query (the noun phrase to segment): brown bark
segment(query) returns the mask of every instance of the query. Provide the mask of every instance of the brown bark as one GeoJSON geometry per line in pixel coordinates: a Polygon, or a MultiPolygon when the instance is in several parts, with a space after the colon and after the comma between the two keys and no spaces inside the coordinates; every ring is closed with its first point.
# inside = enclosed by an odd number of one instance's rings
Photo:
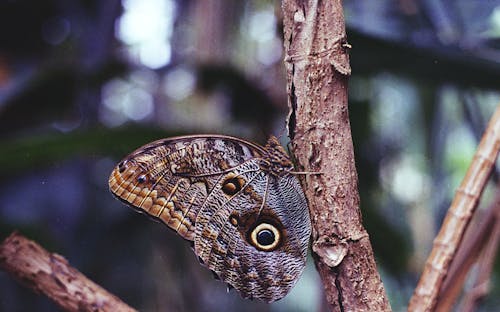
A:
{"type": "Polygon", "coordinates": [[[22,283],[38,293],[43,293],[55,302],[58,306],[67,311],[136,311],[128,306],[119,299],[88,279],[74,268],[70,266],[65,258],[55,253],[50,253],[34,242],[14,232],[3,241],[0,247],[0,267],[22,283]]]}
{"type": "Polygon", "coordinates": [[[350,47],[346,42],[344,19],[340,0],[330,1],[313,1],[284,0],[282,3],[284,15],[284,36],[288,99],[290,110],[289,129],[293,149],[299,165],[305,172],[318,173],[305,175],[304,183],[313,225],[312,241],[313,255],[324,286],[330,311],[390,311],[390,307],[377,269],[368,235],[363,226],[359,205],[358,183],[348,114],[347,97],[347,86],[350,69],[347,51],[350,47]]]}

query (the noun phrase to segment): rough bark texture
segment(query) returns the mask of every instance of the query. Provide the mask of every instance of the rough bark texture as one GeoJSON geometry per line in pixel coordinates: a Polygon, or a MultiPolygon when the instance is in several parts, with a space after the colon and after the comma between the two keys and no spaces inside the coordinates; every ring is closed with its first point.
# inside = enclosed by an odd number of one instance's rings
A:
{"type": "Polygon", "coordinates": [[[299,165],[307,172],[318,172],[322,174],[305,174],[304,183],[313,225],[313,255],[324,286],[330,311],[387,311],[391,309],[378,273],[368,235],[363,226],[359,205],[358,183],[348,114],[347,97],[347,84],[350,71],[348,52],[342,8],[340,0],[323,1],[304,1],[284,0],[282,4],[284,16],[285,63],[287,72],[287,85],[290,109],[289,130],[293,149],[299,165]]]}
{"type": "Polygon", "coordinates": [[[27,239],[17,233],[13,233],[3,241],[0,247],[0,267],[18,280],[38,293],[43,293],[53,300],[58,306],[67,311],[135,311],[113,295],[91,281],[75,269],[70,266],[65,258],[57,254],[50,253],[34,242],[27,239]]]}

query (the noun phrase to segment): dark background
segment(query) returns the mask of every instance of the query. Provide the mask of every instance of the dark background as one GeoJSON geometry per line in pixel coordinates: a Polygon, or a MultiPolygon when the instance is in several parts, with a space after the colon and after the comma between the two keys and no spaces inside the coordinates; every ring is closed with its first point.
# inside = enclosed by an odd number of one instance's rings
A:
{"type": "MultiPolygon", "coordinates": [[[[211,273],[200,265],[188,244],[162,225],[132,211],[113,198],[107,187],[108,174],[121,157],[151,140],[179,134],[214,133],[233,135],[263,143],[268,135],[285,134],[286,100],[279,1],[91,0],[8,1],[0,1],[0,240],[15,229],[49,249],[65,256],[77,269],[137,309],[150,311],[319,311],[322,304],[321,286],[311,260],[304,275],[289,297],[270,305],[244,300],[234,291],[227,294],[224,284],[212,279],[211,273]]],[[[500,101],[500,1],[442,0],[345,1],[344,7],[351,53],[350,116],[359,178],[363,217],[372,241],[382,277],[394,310],[404,310],[450,201],[469,164],[486,122],[500,101]]],[[[52,311],[57,308],[45,297],[34,294],[0,271],[0,311],[52,311]]],[[[490,294],[479,309],[490,312],[500,305],[499,264],[497,260],[490,294]]],[[[480,209],[486,207],[492,196],[492,185],[484,194],[480,209]]]]}

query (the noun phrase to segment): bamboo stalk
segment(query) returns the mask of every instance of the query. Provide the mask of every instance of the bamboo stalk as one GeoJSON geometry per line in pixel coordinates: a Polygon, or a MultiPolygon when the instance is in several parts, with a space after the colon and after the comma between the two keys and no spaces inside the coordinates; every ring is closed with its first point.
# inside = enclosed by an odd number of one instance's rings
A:
{"type": "MultiPolygon", "coordinates": [[[[500,184],[498,184],[496,190],[496,196],[486,211],[476,211],[470,225],[464,235],[463,240],[450,266],[450,268],[441,288],[435,310],[444,312],[451,311],[454,304],[461,293],[467,276],[471,268],[475,263],[479,264],[483,262],[484,257],[488,257],[487,253],[483,251],[487,250],[489,245],[495,244],[495,227],[500,226],[500,184]],[[479,215],[478,216],[478,212],[483,212],[479,215]]],[[[489,270],[486,267],[479,270],[489,270]]]]}
{"type": "Polygon", "coordinates": [[[483,136],[469,168],[455,195],[454,199],[446,215],[440,230],[434,241],[432,250],[426,262],[422,275],[411,299],[408,307],[408,311],[433,311],[443,281],[449,269],[450,264],[456,252],[483,190],[496,160],[500,146],[500,104],[491,118],[488,126],[483,136]]]}

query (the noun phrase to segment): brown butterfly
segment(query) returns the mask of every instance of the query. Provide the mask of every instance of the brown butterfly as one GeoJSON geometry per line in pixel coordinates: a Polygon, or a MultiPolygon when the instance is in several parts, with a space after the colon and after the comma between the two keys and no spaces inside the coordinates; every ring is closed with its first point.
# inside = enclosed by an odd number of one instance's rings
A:
{"type": "Polygon", "coordinates": [[[307,203],[289,157],[275,137],[271,137],[264,147],[233,137],[218,135],[195,135],[169,138],[156,141],[139,148],[119,163],[113,170],[109,179],[109,187],[114,195],[134,208],[163,222],[185,239],[193,242],[195,253],[203,264],[215,273],[217,277],[239,291],[244,298],[256,298],[269,302],[283,298],[295,284],[304,269],[311,227],[307,203]]]}

